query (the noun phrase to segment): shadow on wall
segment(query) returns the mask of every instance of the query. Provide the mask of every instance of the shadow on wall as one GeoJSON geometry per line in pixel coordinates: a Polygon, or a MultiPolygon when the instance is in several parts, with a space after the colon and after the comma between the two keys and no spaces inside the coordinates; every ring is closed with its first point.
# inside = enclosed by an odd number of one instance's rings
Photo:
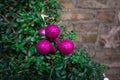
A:
{"type": "Polygon", "coordinates": [[[113,27],[104,33],[103,34],[101,34],[101,36],[100,36],[100,44],[102,44],[104,46],[104,48],[120,48],[120,26],[115,26],[115,27],[113,27]],[[107,33],[106,32],[107,32],[107,33]]]}
{"type": "MultiPolygon", "coordinates": [[[[106,33],[103,33],[100,37],[100,42],[103,46],[104,44],[104,48],[119,48],[120,50],[120,24],[119,26],[111,27],[113,28],[106,30],[108,31],[103,31],[106,33]]],[[[120,22],[120,11],[118,14],[119,24],[120,22]]]]}

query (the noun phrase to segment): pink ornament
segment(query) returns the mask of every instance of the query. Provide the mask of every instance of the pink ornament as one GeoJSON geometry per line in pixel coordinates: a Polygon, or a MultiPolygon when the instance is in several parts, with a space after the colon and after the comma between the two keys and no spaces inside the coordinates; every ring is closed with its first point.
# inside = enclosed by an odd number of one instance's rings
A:
{"type": "Polygon", "coordinates": [[[36,45],[36,49],[40,54],[44,55],[49,53],[51,48],[51,43],[47,40],[40,40],[36,45]]]}
{"type": "Polygon", "coordinates": [[[45,37],[45,28],[40,28],[39,32],[38,30],[38,35],[44,35],[45,37]]]}
{"type": "Polygon", "coordinates": [[[50,52],[55,53],[56,50],[54,46],[51,46],[50,52]]]}
{"type": "Polygon", "coordinates": [[[58,44],[57,46],[59,50],[61,53],[61,54],[66,55],[68,55],[72,53],[74,49],[74,45],[72,41],[67,39],[65,40],[64,40],[59,43],[58,44]]]}
{"type": "Polygon", "coordinates": [[[45,35],[49,38],[53,38],[51,39],[58,37],[60,32],[59,27],[57,25],[51,24],[52,25],[48,25],[45,30],[45,34],[46,33],[45,35]]]}
{"type": "Polygon", "coordinates": [[[57,37],[52,40],[57,43],[59,42],[59,38],[57,37]]]}

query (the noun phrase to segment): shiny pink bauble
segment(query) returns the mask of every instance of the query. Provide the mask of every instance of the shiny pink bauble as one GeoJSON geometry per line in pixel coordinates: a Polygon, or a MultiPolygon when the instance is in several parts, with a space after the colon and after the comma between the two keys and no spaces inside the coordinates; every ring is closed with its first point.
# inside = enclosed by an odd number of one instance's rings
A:
{"type": "Polygon", "coordinates": [[[45,30],[45,33],[46,37],[51,38],[51,39],[55,38],[59,36],[60,31],[58,26],[53,24],[51,24],[47,26],[45,30]]]}
{"type": "Polygon", "coordinates": [[[64,40],[58,43],[58,46],[57,44],[58,50],[62,53],[60,54],[67,55],[71,54],[74,50],[74,44],[71,40],[65,39],[67,40],[64,40]]]}
{"type": "Polygon", "coordinates": [[[36,49],[40,54],[44,55],[49,53],[51,48],[51,43],[47,40],[40,40],[36,45],[36,49]]]}
{"type": "Polygon", "coordinates": [[[40,28],[39,32],[38,30],[38,35],[44,35],[45,37],[45,28],[40,28]]]}
{"type": "Polygon", "coordinates": [[[50,52],[55,53],[56,49],[54,46],[51,46],[50,52]]]}
{"type": "Polygon", "coordinates": [[[56,43],[60,42],[59,41],[59,38],[57,37],[52,40],[56,43]]]}

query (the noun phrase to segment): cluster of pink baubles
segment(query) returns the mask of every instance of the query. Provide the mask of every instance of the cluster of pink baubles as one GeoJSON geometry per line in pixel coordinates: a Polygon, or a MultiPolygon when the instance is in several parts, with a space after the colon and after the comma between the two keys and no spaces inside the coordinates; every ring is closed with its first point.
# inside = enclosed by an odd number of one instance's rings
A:
{"type": "Polygon", "coordinates": [[[36,45],[36,50],[40,53],[38,54],[45,55],[51,53],[55,53],[56,51],[56,49],[58,49],[62,55],[67,55],[71,54],[74,50],[74,45],[72,41],[68,39],[67,39],[60,41],[59,42],[59,38],[60,30],[58,26],[53,24],[48,25],[47,27],[43,28],[40,29],[38,33],[38,34],[46,37],[48,39],[43,39],[39,41],[36,45]],[[51,40],[56,43],[56,46],[54,46],[50,43],[52,42],[48,40],[51,40]]]}

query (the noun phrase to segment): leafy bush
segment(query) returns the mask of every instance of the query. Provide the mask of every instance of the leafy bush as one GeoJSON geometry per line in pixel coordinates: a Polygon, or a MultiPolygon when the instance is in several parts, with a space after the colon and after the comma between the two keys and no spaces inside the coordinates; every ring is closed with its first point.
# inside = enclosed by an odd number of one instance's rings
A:
{"type": "Polygon", "coordinates": [[[102,72],[103,73],[105,68],[104,65],[102,65],[93,61],[92,60],[88,54],[84,50],[80,50],[76,48],[75,49],[72,55],[68,56],[65,56],[61,55],[59,51],[57,49],[56,53],[43,56],[44,55],[39,55],[37,51],[35,46],[38,41],[44,38],[42,37],[44,36],[38,36],[38,30],[41,28],[53,23],[57,25],[61,28],[61,31],[60,40],[63,39],[68,38],[72,40],[75,40],[75,32],[73,31],[69,32],[65,32],[65,29],[58,23],[59,21],[59,12],[61,8],[60,2],[59,4],[56,0],[3,0],[1,1],[0,2],[0,50],[0,79],[3,80],[103,80],[102,72]]]}

